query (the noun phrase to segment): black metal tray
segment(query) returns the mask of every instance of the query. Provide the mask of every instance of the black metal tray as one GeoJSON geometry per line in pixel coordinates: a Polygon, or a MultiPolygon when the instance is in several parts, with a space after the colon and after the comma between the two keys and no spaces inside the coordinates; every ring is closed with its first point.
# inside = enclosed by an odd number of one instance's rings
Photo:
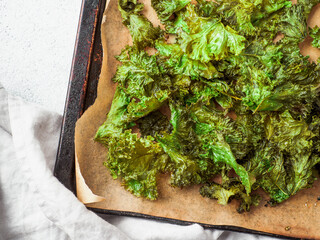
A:
{"type": "MultiPolygon", "coordinates": [[[[83,0],[82,4],[74,53],[67,95],[59,145],[54,171],[54,175],[58,178],[61,183],[76,195],[75,170],[74,130],[77,119],[80,118],[85,110],[94,103],[97,93],[97,88],[102,62],[102,48],[100,34],[100,27],[105,6],[107,0],[83,0]]],[[[193,222],[183,221],[179,220],[153,216],[132,212],[119,211],[88,208],[103,218],[109,215],[129,216],[162,221],[182,225],[187,225],[195,223],[193,222]]],[[[297,239],[278,235],[232,226],[227,226],[213,225],[198,223],[206,228],[210,228],[248,233],[265,235],[275,237],[289,239],[297,239]]]]}

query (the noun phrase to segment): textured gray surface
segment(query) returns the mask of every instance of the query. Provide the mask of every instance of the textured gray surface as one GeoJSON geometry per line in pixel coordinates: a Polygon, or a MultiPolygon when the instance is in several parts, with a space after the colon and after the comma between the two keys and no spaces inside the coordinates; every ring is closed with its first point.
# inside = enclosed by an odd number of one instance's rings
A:
{"type": "Polygon", "coordinates": [[[38,103],[48,109],[62,114],[63,112],[67,89],[78,22],[81,4],[81,0],[4,0],[0,0],[0,81],[8,92],[21,97],[30,102],[38,103]]]}

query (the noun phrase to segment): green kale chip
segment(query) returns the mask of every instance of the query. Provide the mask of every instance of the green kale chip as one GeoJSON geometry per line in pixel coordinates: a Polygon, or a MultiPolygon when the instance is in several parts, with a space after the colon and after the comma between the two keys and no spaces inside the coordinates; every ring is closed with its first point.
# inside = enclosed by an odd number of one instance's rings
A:
{"type": "Polygon", "coordinates": [[[232,185],[224,187],[221,185],[215,183],[211,183],[203,186],[200,189],[200,193],[203,197],[207,197],[213,199],[217,199],[218,203],[222,205],[226,205],[233,199],[238,199],[240,200],[240,204],[237,210],[240,213],[247,211],[250,211],[250,208],[253,204],[255,206],[259,205],[260,201],[260,196],[256,195],[248,195],[243,192],[244,188],[240,183],[233,183],[232,185]]]}
{"type": "Polygon", "coordinates": [[[168,167],[168,157],[164,154],[163,150],[157,142],[155,144],[152,137],[138,138],[137,134],[132,134],[130,130],[123,131],[123,133],[113,137],[108,143],[108,148],[109,152],[107,161],[103,164],[109,168],[114,179],[121,177],[124,187],[138,197],[144,197],[151,200],[156,200],[158,195],[157,186],[157,177],[159,173],[166,172],[168,167]]]}
{"type": "Polygon", "coordinates": [[[169,72],[173,75],[184,75],[189,76],[192,78],[196,78],[203,77],[209,79],[222,76],[222,74],[217,71],[212,62],[208,62],[206,63],[199,60],[195,60],[191,58],[181,49],[180,45],[176,44],[168,44],[163,41],[157,41],[155,47],[159,52],[159,54],[165,64],[163,65],[163,69],[169,72]]]}
{"type": "Polygon", "coordinates": [[[279,162],[274,166],[269,175],[263,178],[261,186],[270,193],[271,198],[276,202],[281,202],[286,199],[295,194],[300,190],[309,186],[314,181],[313,170],[312,170],[315,165],[320,162],[320,159],[318,155],[313,153],[313,139],[316,135],[309,129],[309,125],[303,120],[295,120],[288,111],[286,111],[279,115],[271,115],[265,124],[267,138],[272,144],[276,144],[279,152],[277,160],[279,162]]]}
{"type": "Polygon", "coordinates": [[[144,6],[136,0],[120,0],[118,5],[124,24],[129,30],[133,40],[132,46],[127,46],[116,58],[120,63],[112,80],[118,85],[106,120],[97,130],[95,140],[105,145],[108,150],[107,159],[104,164],[109,170],[113,178],[119,178],[125,188],[136,196],[154,200],[160,197],[157,188],[158,178],[163,172],[170,175],[170,184],[175,187],[184,187],[200,183],[199,191],[202,196],[217,200],[219,204],[225,205],[234,200],[239,201],[238,213],[248,211],[259,204],[260,198],[254,191],[261,188],[268,194],[270,204],[279,204],[303,189],[311,187],[317,176],[316,171],[320,161],[320,63],[309,62],[309,57],[301,54],[299,44],[309,36],[313,38],[312,47],[320,48],[320,27],[308,28],[307,21],[312,8],[320,2],[316,0],[302,0],[295,4],[285,0],[256,0],[252,1],[236,0],[197,1],[185,0],[150,0],[152,5],[165,30],[156,27],[141,13],[144,6]],[[147,48],[154,48],[155,54],[149,54],[147,48]],[[221,182],[216,180],[220,176],[221,182]]]}
{"type": "Polygon", "coordinates": [[[137,2],[137,0],[119,0],[118,5],[121,15],[123,19],[123,24],[127,26],[129,30],[134,44],[141,49],[148,46],[153,46],[155,40],[162,36],[162,31],[159,26],[155,28],[149,20],[141,14],[139,12],[143,10],[144,7],[143,4],[137,2]]]}
{"type": "Polygon", "coordinates": [[[320,28],[317,26],[313,27],[315,28],[309,28],[310,34],[310,35],[313,39],[312,44],[313,47],[320,48],[320,28]]]}
{"type": "Polygon", "coordinates": [[[116,58],[123,63],[118,69],[113,79],[113,81],[119,84],[118,86],[123,88],[125,92],[131,98],[130,102],[127,106],[127,117],[130,121],[134,121],[160,108],[169,97],[170,93],[170,88],[172,84],[169,76],[163,73],[157,63],[157,59],[154,55],[150,56],[144,51],[134,47],[128,47],[116,58]]]}
{"type": "Polygon", "coordinates": [[[191,2],[191,0],[151,0],[152,6],[155,10],[160,20],[164,23],[177,12],[184,8],[185,6],[191,2]]]}
{"type": "Polygon", "coordinates": [[[138,123],[140,132],[142,136],[148,136],[156,137],[157,134],[166,133],[171,133],[172,131],[172,126],[166,116],[164,115],[159,111],[155,111],[142,118],[141,118],[136,122],[138,123]]]}
{"type": "Polygon", "coordinates": [[[172,163],[173,169],[171,176],[171,184],[178,187],[187,186],[193,184],[198,184],[204,182],[208,179],[203,180],[201,174],[201,167],[199,164],[197,154],[198,156],[196,145],[197,147],[199,141],[197,137],[194,129],[195,123],[189,116],[189,110],[181,106],[176,106],[170,105],[171,113],[171,123],[173,127],[173,130],[171,134],[164,134],[162,137],[158,135],[157,140],[161,146],[170,158],[172,163]]]}
{"type": "Polygon", "coordinates": [[[130,104],[130,99],[128,95],[126,94],[122,88],[118,87],[115,92],[111,107],[107,116],[107,120],[100,126],[96,134],[95,139],[99,141],[108,145],[109,140],[121,133],[122,133],[124,129],[128,128],[130,124],[130,119],[128,122],[127,113],[127,109],[129,102],[130,104]]]}
{"type": "Polygon", "coordinates": [[[226,26],[217,18],[211,17],[205,18],[198,16],[193,5],[188,5],[186,9],[187,13],[185,19],[186,23],[188,27],[188,31],[180,31],[179,36],[179,43],[182,49],[191,59],[198,60],[204,63],[206,63],[212,60],[220,60],[228,56],[229,53],[239,55],[245,47],[244,43],[246,39],[240,35],[234,30],[230,26],[226,26]]]}
{"type": "Polygon", "coordinates": [[[309,15],[313,7],[317,5],[318,3],[319,5],[319,1],[317,0],[299,0],[299,4],[302,4],[304,7],[304,13],[306,18],[308,18],[309,15]]]}

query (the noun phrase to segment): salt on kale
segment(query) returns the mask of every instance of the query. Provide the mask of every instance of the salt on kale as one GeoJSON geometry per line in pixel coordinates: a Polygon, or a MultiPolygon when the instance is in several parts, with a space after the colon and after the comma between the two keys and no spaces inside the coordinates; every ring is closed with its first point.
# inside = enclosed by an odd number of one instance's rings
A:
{"type": "Polygon", "coordinates": [[[106,120],[96,133],[95,139],[108,147],[108,156],[105,164],[114,178],[120,178],[125,188],[136,196],[154,200],[158,198],[157,179],[161,173],[170,173],[170,185],[178,188],[201,183],[200,194],[205,197],[217,199],[219,204],[225,205],[233,199],[240,200],[239,212],[248,211],[259,203],[260,198],[252,191],[261,188],[269,195],[270,203],[279,204],[292,196],[302,189],[310,187],[315,179],[315,167],[320,161],[320,118],[319,109],[320,65],[309,61],[307,57],[301,55],[299,45],[309,34],[313,39],[312,46],[320,48],[320,31],[318,27],[308,29],[307,20],[312,8],[320,1],[312,0],[302,0],[295,4],[285,0],[266,0],[244,1],[219,0],[213,1],[197,0],[196,4],[188,0],[151,0],[151,4],[165,28],[154,27],[150,21],[140,13],[145,6],[135,0],[119,0],[119,10],[122,16],[124,25],[128,27],[134,44],[125,48],[117,58],[121,62],[112,81],[118,84],[111,107],[106,120]],[[175,35],[175,43],[168,43],[165,36],[169,33],[175,35]],[[146,52],[145,47],[154,47],[157,51],[153,56],[146,52]],[[160,113],[164,106],[169,106],[170,117],[160,113]],[[223,182],[217,183],[211,179],[220,174],[223,182]],[[281,32],[284,37],[277,42],[272,41],[281,32]],[[133,125],[140,129],[140,135],[132,131],[133,125]]]}

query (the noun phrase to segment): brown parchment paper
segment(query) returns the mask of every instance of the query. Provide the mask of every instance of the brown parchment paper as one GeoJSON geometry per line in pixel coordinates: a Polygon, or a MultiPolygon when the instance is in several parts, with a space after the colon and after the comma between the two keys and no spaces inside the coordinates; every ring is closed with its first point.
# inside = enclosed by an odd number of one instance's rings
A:
{"type": "MultiPolygon", "coordinates": [[[[320,203],[317,199],[320,194],[320,181],[316,181],[312,188],[300,191],[298,194],[276,207],[265,206],[267,197],[265,196],[258,207],[253,207],[250,213],[237,214],[236,210],[237,203],[234,199],[228,206],[220,206],[216,201],[201,197],[199,193],[199,185],[182,189],[174,188],[169,185],[169,178],[165,175],[160,176],[159,188],[159,198],[156,202],[135,197],[124,189],[119,180],[113,180],[109,172],[103,165],[106,158],[106,148],[93,140],[96,131],[105,120],[111,104],[115,88],[111,80],[118,64],[114,57],[119,54],[122,48],[131,43],[131,38],[127,29],[122,25],[120,13],[117,9],[117,0],[108,0],[102,23],[103,65],[98,87],[98,96],[93,106],[89,108],[77,122],[75,133],[77,194],[80,200],[88,206],[96,208],[140,213],[154,216],[215,225],[223,225],[236,226],[271,233],[303,238],[320,238],[320,203]]],[[[320,50],[310,47],[311,38],[307,38],[301,45],[303,54],[310,55],[313,60],[320,56],[320,50]]],[[[141,0],[145,5],[144,13],[156,26],[159,22],[153,10],[150,6],[150,0],[141,0]]],[[[310,26],[320,25],[320,7],[318,6],[312,13],[308,22],[310,26]]]]}

